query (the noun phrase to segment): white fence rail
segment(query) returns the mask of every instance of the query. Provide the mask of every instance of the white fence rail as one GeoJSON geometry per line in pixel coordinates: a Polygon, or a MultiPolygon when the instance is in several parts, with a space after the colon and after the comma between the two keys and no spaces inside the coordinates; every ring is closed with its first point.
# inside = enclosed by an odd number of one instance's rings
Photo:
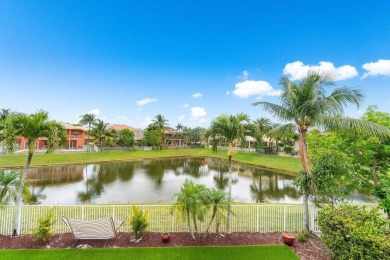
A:
{"type": "MultiPolygon", "coordinates": [[[[302,205],[277,205],[279,204],[263,205],[254,204],[250,205],[232,205],[232,210],[233,214],[231,224],[233,232],[264,232],[297,231],[303,229],[303,209],[302,205]]],[[[132,216],[132,205],[67,205],[63,206],[55,206],[55,214],[56,222],[54,226],[55,233],[61,233],[70,232],[60,217],[67,217],[85,220],[89,220],[112,216],[117,219],[130,219],[132,216]]],[[[187,232],[188,230],[186,223],[181,217],[181,213],[175,210],[172,205],[137,205],[148,213],[149,227],[149,231],[154,232],[187,232]]],[[[45,214],[45,213],[54,206],[38,205],[24,205],[21,210],[21,219],[20,234],[31,234],[37,225],[37,218],[45,214]]],[[[12,235],[12,228],[13,206],[4,206],[0,211],[0,234],[8,235],[12,235]]],[[[318,228],[315,222],[316,216],[316,209],[312,205],[310,208],[310,226],[312,231],[319,232],[318,228]]],[[[203,222],[198,223],[199,232],[206,231],[207,224],[211,217],[211,210],[203,222]]],[[[219,232],[226,232],[226,223],[222,221],[218,227],[214,224],[213,233],[217,227],[219,232]]],[[[130,232],[130,228],[129,224],[124,224],[119,231],[123,232],[130,232]]]]}

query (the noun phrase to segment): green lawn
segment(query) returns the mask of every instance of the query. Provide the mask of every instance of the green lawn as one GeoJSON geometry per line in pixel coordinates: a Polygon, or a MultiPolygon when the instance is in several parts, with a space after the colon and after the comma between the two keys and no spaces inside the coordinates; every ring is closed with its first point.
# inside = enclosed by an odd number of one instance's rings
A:
{"type": "MultiPolygon", "coordinates": [[[[192,157],[215,157],[225,159],[227,159],[226,151],[219,151],[216,155],[209,149],[173,149],[171,150],[149,151],[112,152],[88,153],[34,155],[32,162],[32,166],[43,166],[57,164],[88,163],[111,161],[128,161],[145,159],[150,158],[179,157],[177,156],[192,157]]],[[[273,169],[285,172],[294,173],[301,169],[300,162],[298,158],[269,155],[264,155],[260,154],[239,152],[233,156],[233,160],[240,162],[273,169]]],[[[21,167],[25,165],[27,159],[27,155],[13,155],[11,156],[0,156],[0,168],[21,167]]]]}
{"type": "Polygon", "coordinates": [[[210,260],[217,259],[236,259],[245,260],[260,259],[279,260],[299,259],[286,245],[271,245],[269,246],[240,246],[218,247],[178,247],[156,248],[115,248],[93,249],[60,249],[38,250],[0,250],[0,259],[38,259],[42,260],[46,259],[51,260],[55,259],[58,260],[64,259],[68,260],[73,259],[128,259],[157,260],[159,259],[164,260],[181,259],[179,260],[194,259],[210,260]]]}

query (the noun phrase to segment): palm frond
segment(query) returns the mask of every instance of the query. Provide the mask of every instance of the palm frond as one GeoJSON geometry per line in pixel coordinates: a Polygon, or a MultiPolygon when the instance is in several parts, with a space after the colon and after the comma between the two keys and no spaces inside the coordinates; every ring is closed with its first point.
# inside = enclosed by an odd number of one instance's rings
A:
{"type": "Polygon", "coordinates": [[[260,101],[262,102],[256,102],[251,105],[257,106],[259,105],[263,107],[265,111],[269,112],[271,115],[281,119],[281,120],[288,121],[293,119],[293,114],[289,110],[282,106],[268,102],[260,101]]]}

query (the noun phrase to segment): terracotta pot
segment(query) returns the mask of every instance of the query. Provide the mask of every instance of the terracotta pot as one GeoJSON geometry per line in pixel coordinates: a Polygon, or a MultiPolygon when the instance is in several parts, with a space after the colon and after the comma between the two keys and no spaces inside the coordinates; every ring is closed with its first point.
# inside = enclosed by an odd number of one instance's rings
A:
{"type": "Polygon", "coordinates": [[[289,246],[292,246],[294,243],[295,239],[295,235],[291,233],[283,232],[282,235],[282,239],[285,244],[289,246]]]}
{"type": "Polygon", "coordinates": [[[162,233],[162,237],[161,235],[162,241],[164,243],[168,243],[170,239],[170,237],[169,233],[162,233]]]}

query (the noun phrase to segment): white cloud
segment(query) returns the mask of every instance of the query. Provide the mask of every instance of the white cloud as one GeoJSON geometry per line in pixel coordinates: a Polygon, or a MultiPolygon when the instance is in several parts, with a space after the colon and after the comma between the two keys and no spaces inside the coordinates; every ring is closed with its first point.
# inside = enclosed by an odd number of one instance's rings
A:
{"type": "Polygon", "coordinates": [[[100,113],[100,109],[93,109],[87,112],[89,114],[99,115],[100,113]]]}
{"type": "Polygon", "coordinates": [[[203,94],[198,92],[196,93],[195,93],[191,96],[194,98],[200,98],[204,95],[203,94]]]}
{"type": "Polygon", "coordinates": [[[157,99],[153,98],[144,98],[146,99],[137,100],[136,103],[138,106],[142,106],[153,102],[157,102],[157,99]]]}
{"type": "Polygon", "coordinates": [[[147,126],[153,122],[151,117],[150,116],[146,116],[148,117],[145,117],[142,123],[142,125],[146,127],[147,126]]]}
{"type": "Polygon", "coordinates": [[[366,70],[366,71],[362,77],[362,79],[367,78],[365,77],[373,76],[371,77],[382,75],[390,77],[390,60],[385,60],[381,59],[376,62],[372,62],[363,64],[362,67],[362,68],[366,70]]]}
{"type": "Polygon", "coordinates": [[[181,106],[184,108],[188,108],[190,106],[188,105],[190,104],[186,103],[181,106]]]}
{"type": "Polygon", "coordinates": [[[237,96],[244,98],[257,95],[258,96],[275,96],[280,95],[280,90],[276,90],[272,88],[272,87],[268,82],[264,81],[258,81],[249,80],[242,82],[238,83],[235,85],[235,89],[232,93],[237,96]]]}
{"type": "Polygon", "coordinates": [[[180,115],[179,117],[179,121],[184,121],[186,117],[186,115],[182,114],[184,115],[180,115]]]}
{"type": "Polygon", "coordinates": [[[246,70],[242,71],[242,73],[240,76],[236,77],[241,80],[247,80],[249,77],[249,72],[246,70]]]}
{"type": "Polygon", "coordinates": [[[191,119],[194,120],[204,120],[207,115],[206,110],[205,112],[205,108],[201,107],[192,107],[191,110],[191,119]]]}
{"type": "Polygon", "coordinates": [[[319,62],[319,65],[305,65],[300,61],[296,61],[291,63],[286,64],[283,70],[283,74],[290,75],[290,80],[299,80],[307,75],[308,71],[317,71],[325,73],[329,73],[333,75],[335,81],[352,78],[358,75],[356,68],[350,65],[344,65],[336,68],[332,62],[323,61],[319,62]]]}

